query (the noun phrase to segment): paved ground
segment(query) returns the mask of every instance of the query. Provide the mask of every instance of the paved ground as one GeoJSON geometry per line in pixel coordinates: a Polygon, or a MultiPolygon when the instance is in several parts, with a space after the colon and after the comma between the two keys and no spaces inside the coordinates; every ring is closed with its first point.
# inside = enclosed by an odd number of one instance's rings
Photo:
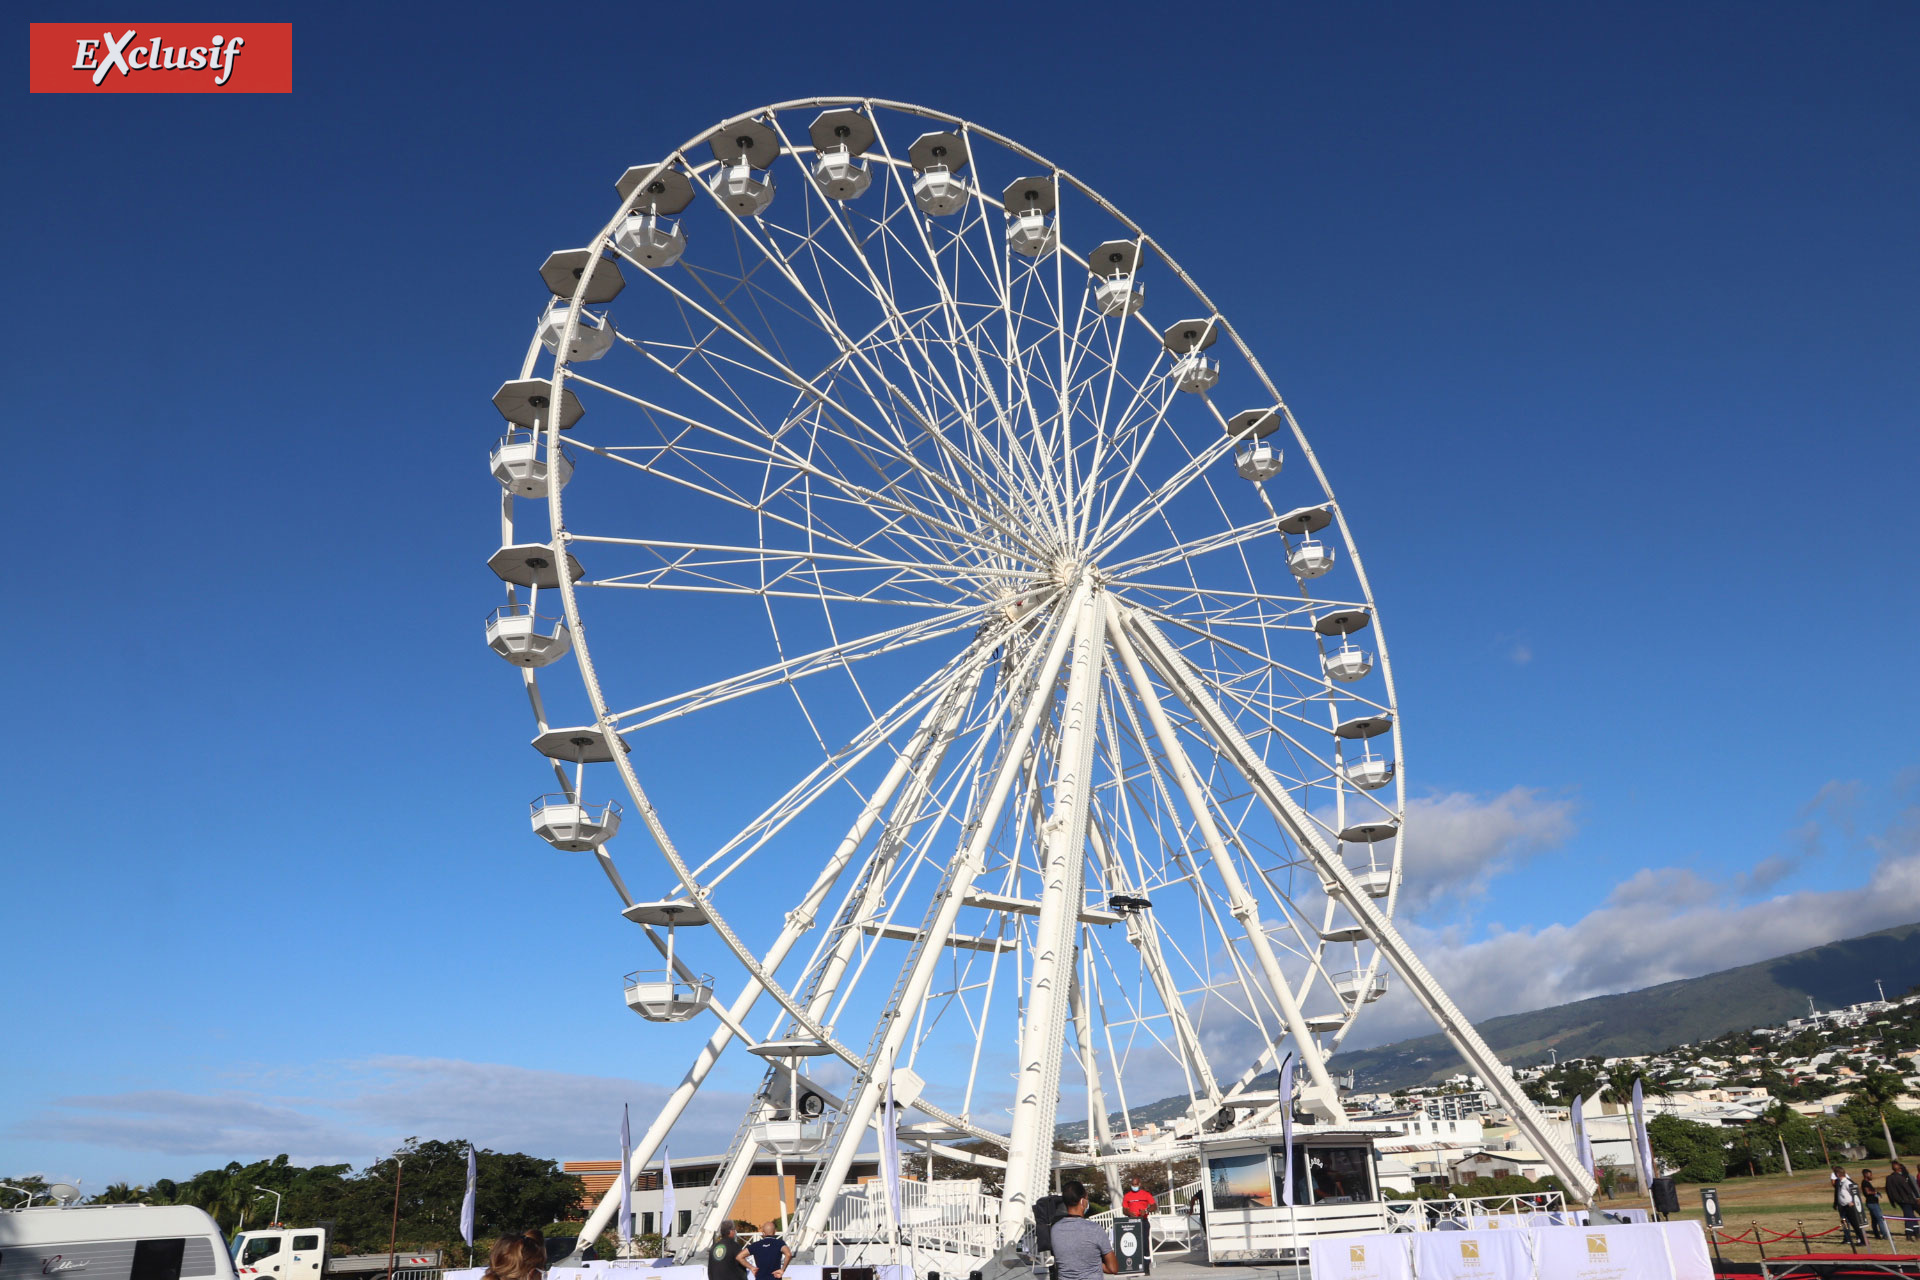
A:
{"type": "Polygon", "coordinates": [[[1307,1280],[1308,1269],[1304,1266],[1263,1263],[1211,1265],[1189,1259],[1191,1255],[1161,1255],[1154,1259],[1150,1280],[1307,1280]]]}

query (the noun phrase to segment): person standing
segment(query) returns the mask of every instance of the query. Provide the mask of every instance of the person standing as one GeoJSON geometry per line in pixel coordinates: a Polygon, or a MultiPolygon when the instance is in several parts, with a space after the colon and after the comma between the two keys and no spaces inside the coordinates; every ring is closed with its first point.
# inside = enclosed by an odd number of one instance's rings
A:
{"type": "Polygon", "coordinates": [[[1887,1229],[1881,1205],[1881,1195],[1874,1183],[1871,1170],[1863,1169],[1860,1176],[1859,1192],[1871,1221],[1874,1236],[1878,1239],[1890,1239],[1890,1234],[1887,1229]]]}
{"type": "Polygon", "coordinates": [[[729,1218],[721,1223],[709,1250],[706,1264],[708,1280],[748,1280],[748,1271],[742,1259],[746,1247],[738,1237],[736,1223],[729,1218]]]}
{"type": "Polygon", "coordinates": [[[1840,1216],[1844,1239],[1850,1244],[1866,1245],[1856,1185],[1846,1173],[1836,1165],[1832,1168],[1835,1208],[1840,1216]]]}
{"type": "Polygon", "coordinates": [[[1087,1220],[1088,1199],[1085,1186],[1077,1180],[1066,1180],[1061,1185],[1060,1195],[1062,1214],[1051,1226],[1051,1248],[1060,1280],[1098,1280],[1099,1276],[1117,1274],[1118,1266],[1107,1231],[1097,1224],[1087,1220]]]}
{"type": "Polygon", "coordinates": [[[780,1280],[791,1257],[791,1249],[778,1234],[777,1221],[769,1221],[763,1224],[761,1235],[747,1246],[747,1253],[751,1259],[755,1280],[780,1280]]]}
{"type": "Polygon", "coordinates": [[[1146,1218],[1152,1213],[1157,1203],[1156,1196],[1142,1187],[1141,1179],[1137,1176],[1130,1179],[1130,1189],[1122,1196],[1121,1207],[1126,1215],[1137,1218],[1146,1218]]]}
{"type": "Polygon", "coordinates": [[[1920,1188],[1901,1162],[1894,1161],[1885,1183],[1886,1196],[1893,1204],[1903,1223],[1903,1234],[1908,1239],[1920,1238],[1920,1188]]]}

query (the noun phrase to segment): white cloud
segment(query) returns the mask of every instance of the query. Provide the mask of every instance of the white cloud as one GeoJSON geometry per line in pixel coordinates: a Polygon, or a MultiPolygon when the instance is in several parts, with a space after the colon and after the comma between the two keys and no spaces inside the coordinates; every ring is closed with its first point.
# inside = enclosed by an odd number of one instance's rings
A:
{"type": "MultiPolygon", "coordinates": [[[[15,1126],[14,1137],[94,1145],[119,1151],[248,1160],[286,1152],[298,1163],[369,1163],[409,1136],[468,1139],[494,1149],[523,1151],[556,1159],[603,1157],[614,1144],[620,1104],[630,1102],[641,1128],[659,1111],[671,1087],[622,1079],[446,1059],[387,1057],[358,1062],[323,1064],[305,1075],[276,1074],[255,1086],[208,1093],[154,1090],[60,1098],[15,1126]]],[[[747,1099],[738,1093],[702,1091],[674,1131],[674,1146],[690,1154],[722,1151],[730,1142],[747,1099]]]]}
{"type": "Polygon", "coordinates": [[[1399,910],[1414,918],[1444,898],[1470,899],[1484,895],[1491,880],[1528,858],[1563,844],[1574,832],[1574,802],[1568,797],[1552,797],[1537,789],[1515,787],[1493,797],[1453,792],[1412,799],[1407,807],[1407,843],[1399,910]]]}
{"type": "MultiPolygon", "coordinates": [[[[1754,899],[1794,868],[1792,860],[1775,856],[1718,882],[1683,868],[1642,868],[1616,886],[1600,906],[1573,922],[1534,929],[1498,930],[1475,940],[1412,923],[1401,926],[1425,963],[1467,1015],[1475,1020],[1631,990],[1746,964],[1920,919],[1920,805],[1912,805],[1879,831],[1858,835],[1855,855],[1874,859],[1863,885],[1832,889],[1808,889],[1754,899]]],[[[1432,1023],[1397,984],[1358,1027],[1350,1046],[1356,1048],[1432,1032],[1432,1023]]],[[[1836,825],[1853,820],[1851,807],[1831,814],[1836,825]]],[[[1830,805],[1832,796],[1824,789],[1819,804],[1830,805]]]]}

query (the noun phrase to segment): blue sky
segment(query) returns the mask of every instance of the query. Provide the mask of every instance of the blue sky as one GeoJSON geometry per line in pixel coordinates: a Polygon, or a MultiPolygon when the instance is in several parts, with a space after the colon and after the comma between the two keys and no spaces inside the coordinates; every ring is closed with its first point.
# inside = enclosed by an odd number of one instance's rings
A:
{"type": "MultiPolygon", "coordinates": [[[[381,13],[295,7],[296,93],[286,98],[18,96],[8,123],[15,303],[0,317],[24,475],[10,490],[22,653],[3,752],[16,830],[6,862],[10,1042],[0,1061],[0,1170],[141,1181],[277,1151],[363,1163],[409,1132],[589,1156],[610,1110],[678,1077],[680,1042],[646,1037],[610,987],[632,955],[601,883],[527,836],[521,798],[539,788],[517,682],[480,642],[497,492],[482,463],[497,424],[484,399],[516,366],[542,295],[533,270],[606,219],[613,178],[728,114],[786,98],[849,92],[923,102],[999,129],[1075,170],[1164,242],[1249,338],[1313,440],[1354,524],[1393,641],[1413,791],[1434,835],[1426,864],[1410,868],[1412,927],[1465,1007],[1486,1014],[1704,971],[1920,916],[1913,484],[1920,350],[1920,14],[1894,3],[1845,6],[1305,6],[1207,10],[1169,22],[1165,6],[1011,12],[584,7],[549,25],[502,5],[381,13]]],[[[1391,1003],[1356,1042],[1419,1029],[1391,1003]]],[[[715,1119],[684,1142],[712,1146],[732,1121],[715,1119]]]]}

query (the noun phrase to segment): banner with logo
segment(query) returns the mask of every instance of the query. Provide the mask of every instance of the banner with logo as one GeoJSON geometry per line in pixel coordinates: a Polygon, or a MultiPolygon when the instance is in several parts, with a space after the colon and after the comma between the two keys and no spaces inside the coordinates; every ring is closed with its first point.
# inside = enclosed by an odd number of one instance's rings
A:
{"type": "Polygon", "coordinates": [[[1563,1280],[1668,1280],[1673,1274],[1662,1232],[1651,1226],[1548,1228],[1535,1233],[1541,1275],[1563,1280]]]}
{"type": "Polygon", "coordinates": [[[29,90],[33,93],[292,93],[292,25],[288,23],[29,23],[29,90]]]}
{"type": "MultiPolygon", "coordinates": [[[[1535,1273],[1531,1248],[1532,1233],[1522,1230],[1456,1232],[1442,1231],[1415,1234],[1414,1259],[1416,1273],[1421,1280],[1533,1280],[1535,1273]]],[[[1554,1274],[1556,1280],[1562,1280],[1559,1275],[1542,1270],[1540,1276],[1554,1274]]]]}
{"type": "Polygon", "coordinates": [[[1412,1249],[1413,1236],[1409,1234],[1370,1234],[1312,1241],[1309,1247],[1310,1269],[1313,1280],[1414,1280],[1412,1249]]]}

